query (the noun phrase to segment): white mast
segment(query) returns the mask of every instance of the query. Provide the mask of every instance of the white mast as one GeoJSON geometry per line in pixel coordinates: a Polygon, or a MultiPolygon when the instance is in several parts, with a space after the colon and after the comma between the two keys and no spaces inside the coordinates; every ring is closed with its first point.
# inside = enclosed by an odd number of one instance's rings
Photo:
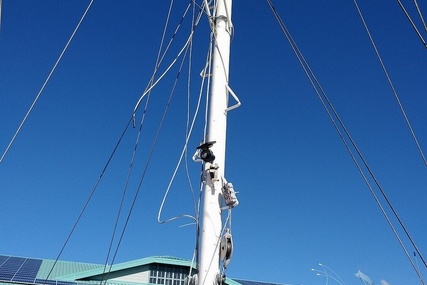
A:
{"type": "MultiPolygon", "coordinates": [[[[218,0],[213,18],[214,38],[214,47],[212,71],[212,83],[211,92],[209,98],[209,112],[208,131],[206,142],[215,142],[212,146],[208,145],[209,149],[205,148],[207,152],[211,151],[215,158],[212,162],[205,162],[204,168],[206,176],[202,214],[199,261],[198,285],[208,285],[217,284],[220,264],[220,246],[222,225],[221,216],[221,207],[220,202],[222,198],[221,190],[222,186],[225,168],[226,129],[227,123],[229,57],[230,51],[231,21],[231,14],[232,0],[218,0]]],[[[201,157],[203,159],[204,154],[202,150],[201,157]]]]}

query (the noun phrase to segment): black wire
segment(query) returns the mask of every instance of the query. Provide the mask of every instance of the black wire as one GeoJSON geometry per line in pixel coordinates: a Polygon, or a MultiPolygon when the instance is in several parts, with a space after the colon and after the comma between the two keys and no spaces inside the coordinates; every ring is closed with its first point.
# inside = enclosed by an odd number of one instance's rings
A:
{"type": "Polygon", "coordinates": [[[66,239],[50,270],[47,275],[46,280],[48,280],[54,269],[65,248],[69,241],[76,228],[82,217],[88,205],[99,185],[99,184],[103,177],[107,169],[123,138],[132,121],[132,116],[131,116],[126,125],[113,150],[109,157],[94,186],[91,192],[82,209],[79,214],[77,219],[66,239]]]}
{"type": "MultiPolygon", "coordinates": [[[[178,71],[171,91],[167,102],[153,142],[146,162],[143,170],[141,176],[136,192],[133,198],[131,206],[129,210],[121,233],[112,259],[110,268],[107,274],[109,274],[113,265],[125,233],[128,225],[139,194],[142,188],[142,184],[145,178],[145,176],[149,166],[161,132],[172,98],[175,93],[175,89],[183,67],[189,47],[188,45],[182,59],[182,61],[178,71]]],[[[144,111],[144,117],[147,110],[148,104],[144,111]]],[[[142,122],[141,123],[139,133],[141,132],[142,122]]],[[[132,117],[133,117],[133,112],[132,117]]]]}
{"type": "MultiPolygon", "coordinates": [[[[363,164],[379,189],[382,195],[403,229],[406,235],[410,240],[415,249],[416,249],[422,260],[423,259],[414,242],[406,228],[388,198],[366,161],[343,123],[326,94],[321,87],[317,79],[314,75],[295,43],[275,8],[270,0],[266,0],[289,42],[290,43],[300,62],[310,81],[318,94],[318,87],[321,91],[322,95],[326,100],[330,109],[332,110],[335,117],[344,131],[351,144],[356,151],[363,164]]],[[[336,129],[357,166],[362,176],[370,189],[372,189],[369,183],[366,179],[360,167],[347,144],[338,127],[335,123],[330,113],[323,100],[319,97],[336,129]]],[[[400,239],[395,231],[393,226],[383,210],[383,213],[388,221],[405,252],[410,262],[414,268],[422,283],[424,284],[418,271],[413,263],[400,239]]],[[[371,191],[375,198],[376,197],[375,193],[371,191]]],[[[382,209],[378,200],[376,199],[381,209],[382,209]]]]}

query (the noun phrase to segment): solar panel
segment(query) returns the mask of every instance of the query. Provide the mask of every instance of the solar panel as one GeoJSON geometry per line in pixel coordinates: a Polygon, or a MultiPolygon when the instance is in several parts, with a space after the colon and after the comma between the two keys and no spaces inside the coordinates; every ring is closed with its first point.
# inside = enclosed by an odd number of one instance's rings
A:
{"type": "Polygon", "coordinates": [[[21,267],[25,260],[25,258],[14,257],[10,257],[1,265],[0,270],[0,280],[9,281],[11,281],[14,276],[19,269],[21,267]]]}
{"type": "Polygon", "coordinates": [[[25,261],[14,277],[13,276],[12,281],[21,282],[27,282],[34,283],[37,274],[41,265],[42,261],[43,260],[37,259],[26,259],[25,261]]]}
{"type": "Polygon", "coordinates": [[[42,263],[42,259],[37,259],[25,258],[9,256],[0,255],[0,281],[9,281],[19,283],[35,284],[48,285],[77,285],[76,282],[63,281],[51,280],[40,279],[36,279],[38,272],[42,263]]]}
{"type": "Polygon", "coordinates": [[[9,257],[10,256],[6,256],[0,255],[0,267],[9,257]]]}
{"type": "Polygon", "coordinates": [[[18,257],[4,256],[0,256],[0,280],[5,281],[23,282],[30,283],[34,283],[37,274],[41,264],[42,260],[36,259],[31,259],[18,257]]]}

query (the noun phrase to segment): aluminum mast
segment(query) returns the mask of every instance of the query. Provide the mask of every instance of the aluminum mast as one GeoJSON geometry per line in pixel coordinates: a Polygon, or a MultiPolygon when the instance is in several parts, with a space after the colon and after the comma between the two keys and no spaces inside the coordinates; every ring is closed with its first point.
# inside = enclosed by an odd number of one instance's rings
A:
{"type": "MultiPolygon", "coordinates": [[[[228,87],[231,26],[231,14],[232,0],[218,0],[215,13],[213,16],[214,34],[213,38],[214,44],[213,62],[212,69],[212,84],[209,97],[209,109],[208,130],[206,142],[216,142],[211,145],[205,146],[206,150],[216,158],[212,161],[207,163],[205,159],[204,170],[206,176],[202,213],[199,259],[198,285],[208,285],[217,284],[218,280],[220,265],[220,244],[222,232],[221,210],[221,206],[220,202],[222,198],[221,190],[225,167],[226,130],[227,124],[227,114],[229,87],[228,87]]],[[[202,160],[204,154],[202,149],[201,156],[202,160]]]]}

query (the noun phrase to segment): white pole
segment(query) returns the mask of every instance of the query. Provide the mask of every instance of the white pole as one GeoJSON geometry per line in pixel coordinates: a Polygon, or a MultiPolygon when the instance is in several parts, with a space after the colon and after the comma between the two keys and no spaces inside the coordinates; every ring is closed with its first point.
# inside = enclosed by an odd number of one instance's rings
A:
{"type": "Polygon", "coordinates": [[[217,179],[211,177],[211,175],[207,175],[204,191],[204,195],[202,215],[199,264],[198,285],[208,285],[217,284],[217,276],[219,273],[219,268],[220,258],[219,253],[221,233],[221,210],[220,206],[221,194],[221,177],[224,177],[225,165],[225,157],[227,114],[226,110],[228,105],[228,81],[231,27],[230,28],[232,0],[218,0],[216,10],[214,17],[214,36],[215,46],[213,55],[212,78],[212,85],[209,102],[210,106],[209,112],[208,131],[206,142],[216,141],[210,149],[213,153],[216,159],[211,163],[205,163],[205,173],[209,172],[209,167],[217,165],[217,179]]]}

